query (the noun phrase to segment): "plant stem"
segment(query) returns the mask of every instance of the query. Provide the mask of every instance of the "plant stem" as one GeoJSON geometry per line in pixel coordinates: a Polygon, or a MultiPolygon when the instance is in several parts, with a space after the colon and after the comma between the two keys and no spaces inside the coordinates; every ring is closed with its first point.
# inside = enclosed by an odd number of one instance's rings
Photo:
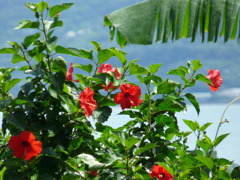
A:
{"type": "Polygon", "coordinates": [[[225,121],[223,121],[223,120],[225,113],[227,110],[231,105],[232,104],[239,99],[240,99],[240,96],[236,98],[229,103],[225,109],[221,117],[220,122],[217,129],[215,137],[214,141],[215,139],[216,141],[217,135],[218,137],[219,130],[221,126],[225,121]]]}

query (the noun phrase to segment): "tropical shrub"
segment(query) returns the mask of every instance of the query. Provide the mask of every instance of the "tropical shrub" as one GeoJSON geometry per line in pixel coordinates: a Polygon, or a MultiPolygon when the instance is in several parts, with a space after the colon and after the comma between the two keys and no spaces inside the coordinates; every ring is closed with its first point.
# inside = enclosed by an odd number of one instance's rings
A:
{"type": "Polygon", "coordinates": [[[197,113],[200,113],[200,106],[194,95],[187,90],[194,86],[197,81],[201,81],[215,90],[221,86],[222,80],[219,71],[210,70],[208,76],[197,73],[202,66],[200,60],[194,60],[169,72],[168,74],[179,76],[180,82],[169,79],[163,79],[158,74],[162,64],[153,64],[146,67],[137,64],[137,60],[127,60],[125,52],[114,47],[104,48],[98,42],[92,41],[93,49],[89,50],[65,47],[57,44],[58,37],[54,35],[54,30],[63,25],[59,13],[71,7],[72,3],[66,3],[50,7],[45,1],[38,3],[25,3],[36,17],[36,21],[24,20],[19,23],[16,29],[35,29],[35,33],[25,37],[21,43],[15,42],[9,42],[12,47],[0,48],[0,54],[12,54],[11,64],[21,64],[17,70],[25,74],[25,78],[12,78],[12,72],[17,69],[0,67],[0,110],[3,114],[2,125],[0,140],[1,144],[0,155],[0,178],[5,179],[34,179],[78,180],[83,179],[147,179],[154,178],[166,180],[175,179],[233,179],[239,177],[239,168],[235,168],[232,173],[227,170],[233,163],[229,160],[212,156],[214,150],[228,134],[219,135],[212,141],[205,132],[211,123],[200,125],[197,121],[183,120],[190,130],[186,132],[180,130],[178,123],[182,119],[177,119],[176,112],[181,112],[187,110],[187,102],[191,103],[195,108],[197,113]],[[114,128],[104,124],[111,117],[112,107],[119,107],[123,110],[119,115],[129,116],[131,120],[119,128],[114,128]],[[196,149],[189,149],[187,144],[190,133],[197,134],[196,149]],[[9,92],[21,81],[22,85],[16,97],[9,92]],[[66,62],[73,57],[77,57],[79,63],[66,62]],[[137,78],[137,83],[131,83],[128,76],[137,78]],[[112,59],[118,59],[116,65],[112,64],[112,59]],[[77,69],[80,73],[74,73],[77,69]]]}

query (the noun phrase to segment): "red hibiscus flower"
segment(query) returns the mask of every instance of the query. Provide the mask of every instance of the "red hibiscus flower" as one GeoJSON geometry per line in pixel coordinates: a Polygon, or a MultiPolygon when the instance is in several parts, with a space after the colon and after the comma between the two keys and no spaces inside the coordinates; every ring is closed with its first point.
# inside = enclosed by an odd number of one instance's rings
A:
{"type": "Polygon", "coordinates": [[[173,176],[165,169],[161,166],[159,165],[154,165],[152,168],[151,173],[148,174],[150,174],[150,178],[156,177],[157,179],[162,180],[173,180],[173,176]]]}
{"type": "Polygon", "coordinates": [[[84,111],[84,112],[89,118],[92,113],[97,107],[96,101],[93,99],[94,93],[94,91],[88,87],[86,87],[79,95],[80,106],[84,111]]]}
{"type": "Polygon", "coordinates": [[[120,87],[119,86],[115,86],[114,87],[113,82],[111,82],[107,85],[100,85],[105,88],[103,89],[106,91],[112,90],[116,90],[120,87]]]}
{"type": "Polygon", "coordinates": [[[79,82],[79,80],[73,80],[73,74],[72,76],[73,72],[73,66],[72,68],[73,63],[70,63],[70,66],[67,71],[66,76],[66,80],[75,82],[79,82]]]}
{"type": "Polygon", "coordinates": [[[120,105],[123,111],[125,108],[129,108],[133,106],[137,106],[141,104],[142,103],[142,99],[138,98],[141,96],[141,90],[139,86],[134,85],[124,83],[126,84],[122,84],[120,87],[121,92],[116,94],[114,98],[115,103],[120,105]]]}
{"type": "Polygon", "coordinates": [[[13,155],[18,158],[24,158],[25,160],[29,160],[33,157],[37,156],[38,154],[42,152],[42,144],[40,141],[36,141],[36,139],[34,135],[30,132],[28,131],[24,131],[19,134],[21,135],[12,136],[9,141],[9,145],[10,147],[13,151],[13,155]]]}
{"type": "Polygon", "coordinates": [[[98,175],[98,171],[87,171],[87,173],[94,177],[96,177],[98,175]]]}
{"type": "Polygon", "coordinates": [[[211,84],[207,84],[210,86],[210,90],[213,91],[218,91],[218,89],[222,84],[222,79],[220,73],[220,71],[218,70],[214,70],[210,69],[209,71],[208,69],[208,73],[207,78],[210,79],[211,83],[212,81],[212,86],[211,84]]]}
{"type": "MultiPolygon", "coordinates": [[[[122,76],[123,75],[118,72],[117,68],[112,68],[112,65],[110,64],[102,64],[98,69],[98,73],[107,73],[111,75],[114,74],[116,78],[117,79],[121,79],[122,76]]],[[[110,89],[115,90],[119,88],[112,85],[114,84],[111,82],[107,85],[101,85],[106,88],[103,89],[106,91],[108,91],[110,89]]]]}

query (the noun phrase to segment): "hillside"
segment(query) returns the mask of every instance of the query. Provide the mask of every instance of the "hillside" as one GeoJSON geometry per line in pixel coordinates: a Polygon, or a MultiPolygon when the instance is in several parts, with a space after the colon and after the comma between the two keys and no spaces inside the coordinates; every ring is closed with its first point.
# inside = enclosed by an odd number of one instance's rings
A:
{"type": "MultiPolygon", "coordinates": [[[[155,63],[164,63],[160,72],[164,76],[168,70],[186,64],[188,60],[200,59],[204,66],[201,72],[206,75],[208,69],[220,69],[224,82],[221,91],[230,88],[240,87],[240,72],[239,74],[240,55],[239,46],[235,40],[223,44],[223,40],[219,39],[218,43],[202,43],[199,38],[195,43],[191,43],[189,39],[183,39],[178,41],[164,44],[155,43],[154,45],[142,46],[144,45],[129,45],[122,50],[128,53],[127,57],[130,59],[139,59],[139,63],[145,66],[155,63]]],[[[100,42],[105,47],[116,46],[120,48],[114,41],[110,42],[108,28],[103,26],[103,16],[113,11],[141,1],[139,0],[107,0],[103,1],[95,0],[88,1],[84,0],[72,0],[76,4],[68,10],[63,12],[60,17],[64,22],[63,28],[59,28],[55,33],[59,36],[58,44],[68,47],[72,47],[90,49],[92,48],[90,41],[94,40],[100,42]]],[[[29,9],[24,6],[24,2],[40,2],[35,0],[26,1],[10,0],[6,1],[0,0],[0,20],[1,24],[0,29],[0,47],[8,46],[7,41],[14,41],[21,42],[24,36],[33,33],[28,30],[15,30],[13,29],[21,19],[33,19],[34,17],[29,9]]],[[[13,65],[9,63],[12,57],[2,55],[0,58],[0,66],[4,66],[8,67],[13,65]]],[[[205,92],[209,91],[208,87],[201,84],[192,90],[205,92]]],[[[52,5],[57,1],[51,0],[47,0],[45,1],[52,5]]],[[[68,59],[69,62],[75,62],[79,59],[68,59]]],[[[69,1],[58,0],[58,3],[69,2],[69,1]]]]}

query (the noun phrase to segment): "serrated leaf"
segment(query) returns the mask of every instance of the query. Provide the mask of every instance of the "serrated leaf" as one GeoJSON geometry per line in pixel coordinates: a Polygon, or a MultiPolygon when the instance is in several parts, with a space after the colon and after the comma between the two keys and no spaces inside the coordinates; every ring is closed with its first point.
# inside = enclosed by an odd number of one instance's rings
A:
{"type": "Polygon", "coordinates": [[[95,122],[103,123],[108,120],[108,119],[110,116],[112,112],[112,109],[111,108],[107,106],[102,106],[104,107],[100,107],[94,110],[92,116],[95,122]]]}
{"type": "Polygon", "coordinates": [[[199,128],[199,124],[195,121],[191,121],[189,120],[183,119],[184,123],[193,131],[194,131],[199,128]]]}
{"type": "Polygon", "coordinates": [[[230,133],[226,133],[226,134],[221,135],[216,138],[213,143],[213,144],[215,147],[225,139],[230,133]]]}
{"type": "Polygon", "coordinates": [[[50,8],[49,12],[49,16],[52,17],[65,10],[69,8],[74,4],[72,3],[62,3],[64,4],[55,5],[50,8]]]}
{"type": "Polygon", "coordinates": [[[22,22],[21,20],[16,28],[15,26],[15,29],[30,28],[39,28],[39,24],[40,26],[39,22],[35,22],[28,20],[22,20],[22,22]]]}
{"type": "Polygon", "coordinates": [[[197,112],[198,116],[200,112],[200,107],[198,102],[193,94],[189,93],[188,93],[184,95],[186,96],[184,97],[188,97],[187,98],[192,104],[197,112]]]}

